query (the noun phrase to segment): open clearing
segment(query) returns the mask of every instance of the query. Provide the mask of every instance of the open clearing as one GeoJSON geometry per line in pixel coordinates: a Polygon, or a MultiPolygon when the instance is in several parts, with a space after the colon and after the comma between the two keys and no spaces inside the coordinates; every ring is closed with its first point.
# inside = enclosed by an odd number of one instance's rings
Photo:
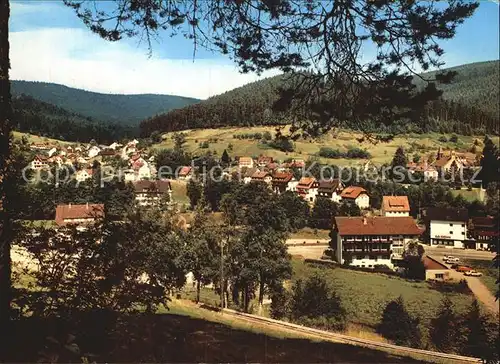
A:
{"type": "MultiPolygon", "coordinates": [[[[272,126],[259,126],[257,127],[231,127],[216,129],[199,129],[182,131],[186,137],[186,149],[195,154],[200,154],[211,151],[221,155],[224,149],[230,149],[228,145],[232,144],[232,151],[228,150],[229,156],[256,156],[263,154],[271,156],[278,160],[284,160],[288,158],[305,159],[316,155],[321,147],[326,147],[343,150],[350,146],[360,147],[369,151],[372,156],[371,161],[376,164],[390,163],[398,146],[403,146],[409,155],[417,153],[422,155],[437,151],[440,145],[443,149],[454,149],[458,151],[464,151],[471,147],[475,139],[482,141],[483,137],[479,136],[459,136],[457,143],[437,141],[442,134],[435,133],[423,134],[411,134],[398,136],[389,142],[373,144],[367,141],[360,142],[356,139],[361,137],[361,133],[343,130],[328,133],[318,138],[306,140],[301,138],[295,142],[296,148],[295,152],[286,153],[273,149],[257,140],[233,138],[236,134],[261,133],[268,131],[274,136],[276,127],[272,126]],[[199,143],[211,140],[207,149],[199,148],[199,143]]],[[[318,158],[323,163],[341,165],[353,165],[363,163],[367,160],[357,159],[340,159],[318,158]]],[[[153,148],[173,148],[172,133],[165,133],[163,143],[157,144],[153,148]]],[[[284,127],[286,132],[289,127],[284,127]]]]}
{"type": "MultiPolygon", "coordinates": [[[[435,316],[445,294],[433,288],[426,282],[415,282],[396,277],[375,273],[362,272],[341,268],[314,267],[294,258],[292,262],[294,272],[292,280],[303,279],[316,273],[325,277],[334,291],[341,297],[343,307],[347,310],[349,322],[360,325],[373,330],[380,321],[384,308],[389,301],[402,296],[410,313],[419,317],[421,321],[421,327],[424,339],[428,336],[429,320],[435,316]]],[[[446,293],[454,304],[457,312],[464,312],[473,301],[474,296],[460,293],[446,293]]]]}

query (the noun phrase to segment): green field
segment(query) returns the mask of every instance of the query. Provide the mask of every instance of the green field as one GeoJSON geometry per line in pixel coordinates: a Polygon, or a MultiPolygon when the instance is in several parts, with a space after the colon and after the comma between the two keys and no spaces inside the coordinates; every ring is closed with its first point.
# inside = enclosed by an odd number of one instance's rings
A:
{"type": "Polygon", "coordinates": [[[18,139],[20,140],[24,135],[27,138],[29,143],[46,143],[58,145],[59,144],[71,144],[71,143],[59,140],[40,136],[27,133],[23,133],[15,131],[13,131],[13,135],[14,139],[18,139]]]}
{"type": "MultiPolygon", "coordinates": [[[[373,330],[380,321],[384,308],[389,301],[402,296],[409,312],[419,317],[424,338],[428,337],[428,328],[430,319],[434,317],[439,307],[444,294],[430,287],[427,282],[412,282],[401,278],[375,273],[362,272],[339,268],[331,268],[315,267],[307,264],[302,261],[294,259],[292,261],[294,273],[293,280],[302,279],[317,273],[324,277],[336,293],[340,296],[343,306],[347,312],[349,322],[361,325],[373,330]]],[[[448,293],[458,312],[464,312],[474,299],[472,295],[448,293]]]]}
{"type": "MultiPolygon", "coordinates": [[[[372,156],[371,161],[376,164],[390,163],[398,146],[403,146],[410,156],[416,153],[422,155],[437,151],[440,145],[444,150],[449,148],[459,151],[466,151],[473,143],[475,138],[482,142],[483,137],[459,136],[458,143],[443,143],[438,141],[441,134],[434,133],[426,134],[412,134],[399,136],[386,143],[374,143],[367,141],[360,142],[356,139],[361,137],[360,133],[344,130],[330,132],[318,138],[305,140],[301,138],[295,142],[296,148],[294,152],[285,153],[272,148],[255,140],[233,138],[235,134],[260,133],[267,131],[274,135],[276,128],[272,126],[260,126],[258,127],[231,127],[216,129],[207,129],[187,130],[183,132],[186,137],[186,149],[194,154],[199,154],[210,151],[219,155],[232,144],[233,150],[229,151],[230,157],[239,156],[256,156],[264,154],[279,160],[284,160],[288,158],[307,159],[316,155],[321,147],[327,147],[344,150],[350,146],[360,147],[369,151],[372,156]],[[217,139],[217,142],[211,142],[208,149],[199,149],[199,143],[211,140],[217,139]]],[[[358,159],[338,159],[318,158],[321,162],[329,164],[348,165],[365,164],[366,160],[358,159]]],[[[163,134],[164,141],[153,146],[153,148],[173,148],[173,142],[171,137],[172,133],[163,134]]]]}
{"type": "Polygon", "coordinates": [[[454,196],[460,195],[466,200],[470,202],[471,202],[475,200],[481,201],[485,201],[484,200],[486,194],[481,194],[480,192],[480,188],[474,188],[470,191],[466,189],[458,190],[456,190],[452,189],[451,191],[454,196]]]}

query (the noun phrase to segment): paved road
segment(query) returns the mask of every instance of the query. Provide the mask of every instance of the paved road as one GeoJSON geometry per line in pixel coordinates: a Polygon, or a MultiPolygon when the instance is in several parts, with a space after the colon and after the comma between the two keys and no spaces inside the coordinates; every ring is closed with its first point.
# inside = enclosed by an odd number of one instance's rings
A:
{"type": "Polygon", "coordinates": [[[443,248],[431,247],[423,244],[424,249],[427,254],[440,259],[446,255],[452,255],[461,258],[469,259],[488,260],[492,260],[496,254],[491,252],[485,251],[479,251],[468,249],[459,249],[443,248]]]}
{"type": "Polygon", "coordinates": [[[461,279],[465,279],[469,287],[478,300],[480,301],[489,309],[495,314],[498,315],[499,311],[499,304],[500,302],[496,301],[494,296],[491,292],[482,282],[478,277],[474,277],[466,276],[462,273],[455,270],[451,268],[451,265],[445,263],[439,258],[435,255],[433,255],[433,258],[438,260],[448,267],[450,270],[450,277],[456,281],[460,281],[461,279]]]}

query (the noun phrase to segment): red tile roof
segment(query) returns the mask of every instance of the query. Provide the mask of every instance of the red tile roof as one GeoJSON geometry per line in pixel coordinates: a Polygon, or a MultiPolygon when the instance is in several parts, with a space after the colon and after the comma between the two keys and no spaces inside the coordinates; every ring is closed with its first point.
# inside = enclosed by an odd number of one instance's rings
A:
{"type": "Polygon", "coordinates": [[[317,180],[313,177],[302,177],[299,181],[297,188],[302,189],[307,189],[311,188],[316,181],[317,180]]]}
{"type": "Polygon", "coordinates": [[[238,163],[241,164],[251,164],[253,161],[254,160],[250,157],[240,157],[238,163]]]}
{"type": "Polygon", "coordinates": [[[253,179],[262,180],[269,175],[269,173],[264,171],[255,171],[251,177],[253,179]]]}
{"type": "Polygon", "coordinates": [[[341,235],[419,235],[423,232],[416,224],[412,217],[335,217],[335,225],[341,235]]]}
{"type": "Polygon", "coordinates": [[[384,211],[395,212],[408,212],[410,211],[410,207],[409,203],[408,198],[407,196],[383,196],[383,202],[382,204],[384,211]]]}
{"type": "Polygon", "coordinates": [[[273,175],[273,183],[286,183],[290,182],[293,178],[293,174],[289,172],[278,172],[273,175]]]}
{"type": "Polygon", "coordinates": [[[423,263],[426,270],[447,270],[448,268],[444,265],[436,260],[428,256],[424,256],[423,259],[423,263]]]}
{"type": "Polygon", "coordinates": [[[344,198],[350,198],[355,199],[361,194],[367,194],[367,192],[364,188],[356,186],[348,186],[350,187],[346,187],[341,193],[341,197],[344,198]]]}
{"type": "Polygon", "coordinates": [[[171,188],[170,182],[167,180],[159,180],[153,181],[141,180],[143,181],[138,181],[134,183],[134,188],[136,193],[145,193],[143,192],[152,193],[164,193],[168,192],[171,188]]]}
{"type": "Polygon", "coordinates": [[[72,222],[64,220],[89,219],[93,219],[102,218],[104,215],[104,204],[88,204],[78,205],[70,204],[68,205],[58,205],[56,208],[56,216],[55,220],[58,225],[64,225],[72,222]]]}
{"type": "Polygon", "coordinates": [[[332,193],[336,191],[334,190],[337,190],[341,184],[339,179],[332,179],[330,180],[323,180],[319,182],[319,186],[318,191],[321,192],[325,192],[332,193]]]}
{"type": "Polygon", "coordinates": [[[183,166],[180,171],[179,174],[179,176],[184,177],[190,174],[190,173],[192,169],[192,167],[187,166],[183,166]]]}

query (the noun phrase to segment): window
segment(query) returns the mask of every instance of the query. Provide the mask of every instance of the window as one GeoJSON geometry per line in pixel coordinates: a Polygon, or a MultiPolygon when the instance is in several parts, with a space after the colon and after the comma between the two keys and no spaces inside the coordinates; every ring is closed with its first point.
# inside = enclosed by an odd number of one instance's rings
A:
{"type": "Polygon", "coordinates": [[[465,232],[460,233],[463,235],[465,235],[465,232]]]}
{"type": "Polygon", "coordinates": [[[436,273],[435,275],[435,279],[442,279],[444,278],[444,274],[440,273],[436,273]]]}
{"type": "Polygon", "coordinates": [[[453,227],[453,224],[452,223],[448,224],[451,226],[449,227],[453,227]]]}
{"type": "Polygon", "coordinates": [[[453,234],[453,231],[448,232],[451,234],[453,234]]]}
{"type": "Polygon", "coordinates": [[[463,227],[465,227],[465,224],[460,225],[463,227]]]}

